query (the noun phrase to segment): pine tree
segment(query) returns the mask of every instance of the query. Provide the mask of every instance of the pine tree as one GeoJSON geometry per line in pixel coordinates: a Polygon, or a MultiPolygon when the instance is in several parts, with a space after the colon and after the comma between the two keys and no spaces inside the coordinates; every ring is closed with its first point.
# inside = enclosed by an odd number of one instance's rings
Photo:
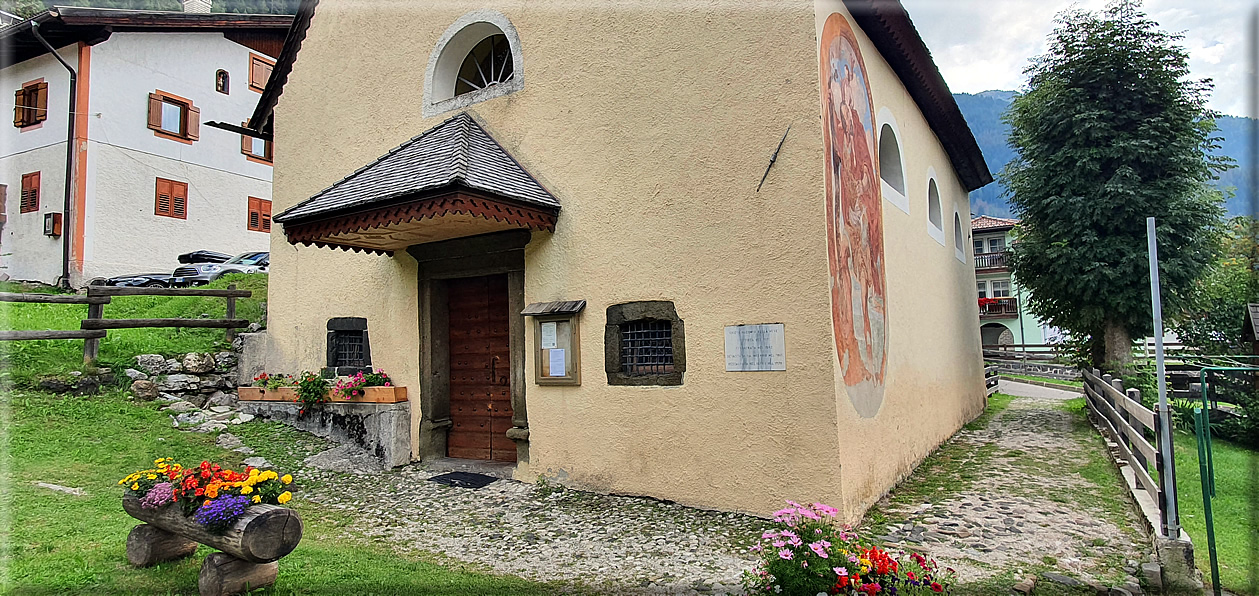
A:
{"type": "Polygon", "coordinates": [[[1146,216],[1157,217],[1162,290],[1165,312],[1178,312],[1195,282],[1214,260],[1222,219],[1222,194],[1209,184],[1231,165],[1229,159],[1212,156],[1216,114],[1205,106],[1211,87],[1210,80],[1188,80],[1187,52],[1176,44],[1180,36],[1164,32],[1141,12],[1139,0],[1119,0],[1099,14],[1072,9],[1058,15],[1047,53],[1032,60],[1027,92],[1015,99],[1006,117],[1012,128],[1009,142],[1018,154],[1002,173],[1014,215],[1022,220],[1012,252],[1012,270],[1019,283],[1031,293],[1027,308],[1047,323],[1093,339],[1095,364],[1125,370],[1132,359],[1132,339],[1152,332],[1146,245],[1146,216]]]}

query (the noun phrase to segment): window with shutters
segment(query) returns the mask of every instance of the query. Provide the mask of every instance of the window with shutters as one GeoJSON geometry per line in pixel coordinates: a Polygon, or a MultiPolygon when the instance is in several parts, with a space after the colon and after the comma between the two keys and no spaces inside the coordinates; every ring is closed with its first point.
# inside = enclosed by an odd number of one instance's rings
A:
{"type": "MultiPolygon", "coordinates": [[[[273,160],[273,145],[272,141],[241,134],[241,151],[249,161],[271,165],[273,160]]],[[[242,122],[242,126],[247,126],[248,122],[242,122]]]]}
{"type": "Polygon", "coordinates": [[[268,80],[275,65],[274,61],[259,55],[250,53],[249,84],[250,89],[261,93],[265,88],[268,80]]]}
{"type": "Polygon", "coordinates": [[[183,219],[187,219],[187,193],[188,187],[187,183],[157,178],[155,193],[155,215],[183,219]]]}
{"type": "Polygon", "coordinates": [[[249,197],[249,210],[248,229],[252,231],[271,232],[271,201],[255,197],[249,197]]]}
{"type": "Polygon", "coordinates": [[[40,184],[40,172],[27,173],[23,175],[21,180],[22,186],[20,201],[20,213],[39,212],[40,184]]]}
{"type": "Polygon", "coordinates": [[[43,122],[47,117],[47,84],[42,78],[25,84],[15,93],[14,126],[21,128],[33,126],[43,122]]]}
{"type": "Polygon", "coordinates": [[[199,125],[200,111],[187,99],[158,90],[149,94],[148,109],[148,128],[152,129],[156,136],[191,144],[191,142],[199,139],[199,125]]]}

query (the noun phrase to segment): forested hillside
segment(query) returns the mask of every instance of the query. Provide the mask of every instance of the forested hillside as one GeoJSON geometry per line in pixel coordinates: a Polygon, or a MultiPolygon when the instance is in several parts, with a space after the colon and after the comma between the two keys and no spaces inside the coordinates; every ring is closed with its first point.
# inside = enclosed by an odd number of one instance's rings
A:
{"type": "MultiPolygon", "coordinates": [[[[995,90],[972,94],[959,93],[954,96],[974,135],[995,178],[1006,163],[1014,157],[1014,151],[1005,143],[1009,127],[1001,120],[1001,116],[1015,96],[1015,92],[995,90]]],[[[1237,167],[1224,173],[1218,183],[1220,188],[1232,190],[1235,194],[1227,200],[1229,215],[1249,214],[1250,210],[1245,183],[1249,165],[1248,154],[1247,127],[1250,119],[1234,116],[1225,116],[1216,121],[1220,129],[1215,135],[1223,138],[1217,153],[1231,157],[1237,162],[1237,167]]],[[[976,215],[988,215],[1007,218],[1012,215],[1003,194],[1005,189],[997,181],[971,193],[972,209],[976,215]]]]}

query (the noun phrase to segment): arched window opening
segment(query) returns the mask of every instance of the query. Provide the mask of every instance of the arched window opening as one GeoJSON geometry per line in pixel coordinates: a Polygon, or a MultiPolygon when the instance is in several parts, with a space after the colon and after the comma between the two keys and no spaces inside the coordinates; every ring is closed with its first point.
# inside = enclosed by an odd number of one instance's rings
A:
{"type": "Polygon", "coordinates": [[[942,211],[938,189],[935,181],[930,179],[928,187],[928,212],[930,224],[938,230],[942,230],[942,211]]]}
{"type": "Polygon", "coordinates": [[[964,246],[965,238],[963,234],[963,230],[959,214],[955,213],[954,232],[955,248],[960,251],[964,251],[964,246]]]}
{"type": "Polygon", "coordinates": [[[897,139],[891,125],[885,124],[881,127],[879,142],[879,163],[881,179],[902,195],[906,195],[906,186],[901,164],[901,157],[897,139]]]}
{"type": "Polygon", "coordinates": [[[216,91],[225,94],[230,94],[230,78],[228,72],[220,68],[216,73],[215,78],[215,83],[216,91]]]}
{"type": "Polygon", "coordinates": [[[456,96],[479,90],[511,80],[514,74],[514,66],[510,45],[505,35],[497,33],[479,42],[465,57],[458,73],[454,91],[456,96]]]}

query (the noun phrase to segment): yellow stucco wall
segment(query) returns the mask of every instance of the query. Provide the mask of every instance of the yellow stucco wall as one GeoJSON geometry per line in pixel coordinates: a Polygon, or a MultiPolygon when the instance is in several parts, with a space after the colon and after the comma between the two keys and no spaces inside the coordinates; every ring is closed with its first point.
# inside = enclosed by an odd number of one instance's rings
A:
{"type": "MultiPolygon", "coordinates": [[[[536,233],[526,251],[525,302],[583,298],[580,388],[534,385],[532,331],[526,331],[531,463],[521,480],[544,474],[587,489],[662,497],[690,505],[767,514],[787,499],[820,500],[841,507],[851,518],[983,404],[972,271],[953,257],[950,218],[944,248],[925,234],[926,164],[934,165],[942,195],[967,213],[966,199],[934,137],[877,53],[861,38],[876,104],[892,108],[906,141],[911,216],[884,202],[891,350],[885,407],[874,420],[857,419],[837,378],[829,301],[817,45],[819,26],[830,11],[806,3],[744,6],[638,3],[597,5],[505,2],[374,3],[322,0],[276,112],[275,212],[291,206],[453,114],[423,118],[420,99],[429,53],[448,25],[470,10],[492,8],[506,15],[520,34],[525,88],[467,109],[564,205],[554,234],[536,233]],[[672,300],[685,325],[687,372],[680,387],[608,387],[602,364],[606,306],[636,300],[672,300]],[[724,325],[772,322],[786,325],[787,372],[727,373],[724,369],[724,325]],[[761,192],[754,189],[787,125],[792,130],[761,192]]],[[[415,261],[401,252],[392,258],[289,245],[278,232],[272,239],[268,369],[282,371],[318,368],[324,359],[326,318],[363,315],[369,319],[373,361],[408,387],[419,387],[415,261]]],[[[412,391],[413,432],[418,429],[419,399],[412,391]]]]}

